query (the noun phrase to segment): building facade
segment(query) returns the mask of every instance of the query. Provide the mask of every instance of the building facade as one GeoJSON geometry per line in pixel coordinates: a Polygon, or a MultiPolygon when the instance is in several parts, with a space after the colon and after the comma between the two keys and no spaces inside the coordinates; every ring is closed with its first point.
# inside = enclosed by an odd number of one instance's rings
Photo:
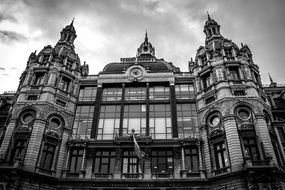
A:
{"type": "Polygon", "coordinates": [[[183,72],[171,62],[156,58],[154,46],[150,43],[146,32],[144,42],[138,47],[136,57],[121,58],[120,62],[113,62],[106,65],[102,71],[96,75],[89,75],[89,67],[84,61],[83,65],[75,51],[74,41],[77,36],[73,22],[62,30],[60,38],[55,46],[45,46],[38,54],[34,52],[29,56],[26,68],[21,77],[18,89],[12,98],[8,108],[0,104],[0,111],[5,108],[2,117],[0,159],[0,189],[95,189],[99,190],[122,189],[136,190],[151,189],[171,190],[194,189],[250,189],[255,190],[272,189],[285,189],[284,174],[285,148],[285,94],[285,87],[279,86],[272,81],[269,87],[263,87],[260,79],[259,68],[252,60],[252,54],[248,46],[243,44],[239,48],[235,43],[220,34],[220,25],[209,16],[203,29],[206,37],[204,46],[199,47],[194,60],[188,61],[189,71],[183,72]]]}

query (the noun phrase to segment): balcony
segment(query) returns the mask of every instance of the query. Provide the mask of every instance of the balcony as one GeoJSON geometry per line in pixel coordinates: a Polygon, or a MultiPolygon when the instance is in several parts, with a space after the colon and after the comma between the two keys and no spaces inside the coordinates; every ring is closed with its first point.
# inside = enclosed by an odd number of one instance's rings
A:
{"type": "Polygon", "coordinates": [[[153,180],[154,179],[161,178],[173,178],[174,176],[172,172],[153,172],[152,175],[153,180]]]}
{"type": "Polygon", "coordinates": [[[230,167],[228,166],[229,167],[218,168],[220,169],[212,170],[213,177],[214,176],[215,176],[223,174],[230,172],[230,167]]]}
{"type": "Polygon", "coordinates": [[[55,175],[56,171],[54,170],[46,169],[38,167],[36,168],[36,172],[48,175],[55,175]]]}
{"type": "Polygon", "coordinates": [[[122,179],[143,179],[144,176],[143,173],[122,173],[121,176],[122,179]]]}
{"type": "Polygon", "coordinates": [[[106,179],[113,179],[113,174],[111,173],[92,173],[92,179],[99,179],[97,178],[103,179],[101,178],[106,179]]]}

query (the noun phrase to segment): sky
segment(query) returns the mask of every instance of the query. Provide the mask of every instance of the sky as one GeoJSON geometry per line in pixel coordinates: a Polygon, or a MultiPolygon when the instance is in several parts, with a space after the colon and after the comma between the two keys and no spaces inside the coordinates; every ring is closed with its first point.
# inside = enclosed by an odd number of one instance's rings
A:
{"type": "Polygon", "coordinates": [[[55,46],[60,37],[60,32],[65,26],[70,24],[73,18],[77,36],[75,40],[75,50],[82,62],[86,61],[89,66],[89,74],[96,74],[103,70],[104,66],[111,62],[117,62],[123,57],[135,57],[137,49],[144,40],[145,32],[147,29],[149,40],[156,49],[156,57],[171,62],[185,72],[188,71],[188,60],[195,57],[198,47],[205,44],[205,36],[203,29],[207,16],[206,12],[221,25],[221,34],[226,38],[230,39],[240,47],[242,43],[248,45],[253,54],[254,63],[259,66],[263,84],[269,84],[268,72],[274,81],[280,84],[284,84],[285,58],[285,0],[279,0],[188,0],[79,0],[0,0],[0,94],[6,91],[17,91],[19,79],[26,66],[30,53],[35,51],[39,52],[47,45],[55,46]]]}

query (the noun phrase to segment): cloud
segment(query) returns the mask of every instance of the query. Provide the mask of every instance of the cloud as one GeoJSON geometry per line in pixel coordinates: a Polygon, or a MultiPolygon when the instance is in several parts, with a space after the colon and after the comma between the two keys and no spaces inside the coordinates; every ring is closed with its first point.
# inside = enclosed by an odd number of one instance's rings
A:
{"type": "Polygon", "coordinates": [[[5,70],[5,68],[1,67],[0,66],[0,70],[5,70]]]}
{"type": "Polygon", "coordinates": [[[3,73],[2,76],[9,76],[9,74],[7,73],[3,73]]]}
{"type": "Polygon", "coordinates": [[[17,22],[17,19],[13,16],[2,12],[1,14],[0,12],[0,22],[5,21],[5,20],[13,22],[17,22]]]}
{"type": "Polygon", "coordinates": [[[28,38],[23,35],[19,33],[12,31],[0,30],[0,41],[4,43],[10,43],[19,41],[23,41],[28,40],[26,39],[28,38]]]}

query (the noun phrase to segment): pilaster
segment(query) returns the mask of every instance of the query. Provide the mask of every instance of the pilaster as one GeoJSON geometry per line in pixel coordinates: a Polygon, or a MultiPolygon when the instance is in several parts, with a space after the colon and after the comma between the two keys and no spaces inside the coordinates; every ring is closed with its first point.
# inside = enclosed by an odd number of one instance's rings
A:
{"type": "Polygon", "coordinates": [[[226,136],[228,149],[228,153],[229,153],[232,170],[233,172],[238,171],[242,168],[243,162],[243,156],[241,148],[241,146],[237,129],[236,121],[234,116],[226,116],[228,117],[224,117],[224,121],[223,119],[226,136]]]}
{"type": "Polygon", "coordinates": [[[37,118],[36,117],[34,124],[32,132],[26,154],[24,162],[25,166],[27,170],[34,171],[35,168],[37,163],[38,156],[40,153],[40,149],[42,142],[43,134],[45,130],[46,122],[47,121],[37,118]]]}
{"type": "Polygon", "coordinates": [[[11,119],[6,130],[6,132],[0,149],[0,156],[1,158],[5,158],[6,155],[7,157],[7,151],[9,147],[10,141],[11,143],[11,138],[16,125],[16,119],[11,119]]]}

